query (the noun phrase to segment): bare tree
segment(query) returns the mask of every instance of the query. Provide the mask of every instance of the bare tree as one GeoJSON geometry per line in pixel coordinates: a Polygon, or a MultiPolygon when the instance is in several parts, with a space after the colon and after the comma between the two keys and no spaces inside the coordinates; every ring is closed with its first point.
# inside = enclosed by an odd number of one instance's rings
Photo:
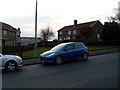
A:
{"type": "Polygon", "coordinates": [[[109,16],[108,19],[109,21],[113,20],[111,21],[120,21],[120,0],[118,3],[118,8],[114,8],[113,11],[115,15],[116,16],[109,16]]]}
{"type": "Polygon", "coordinates": [[[46,26],[48,27],[41,29],[40,34],[41,39],[46,42],[47,41],[53,37],[55,36],[55,34],[53,30],[52,30],[50,26],[46,26]]]}

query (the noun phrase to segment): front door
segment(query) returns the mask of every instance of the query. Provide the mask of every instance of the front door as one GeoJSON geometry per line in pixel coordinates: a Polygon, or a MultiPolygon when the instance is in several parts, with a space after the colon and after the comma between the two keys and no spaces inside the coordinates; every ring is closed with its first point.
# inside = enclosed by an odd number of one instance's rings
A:
{"type": "Polygon", "coordinates": [[[65,60],[69,60],[74,58],[74,52],[73,54],[74,46],[73,44],[70,44],[66,46],[64,50],[63,56],[65,60]]]}

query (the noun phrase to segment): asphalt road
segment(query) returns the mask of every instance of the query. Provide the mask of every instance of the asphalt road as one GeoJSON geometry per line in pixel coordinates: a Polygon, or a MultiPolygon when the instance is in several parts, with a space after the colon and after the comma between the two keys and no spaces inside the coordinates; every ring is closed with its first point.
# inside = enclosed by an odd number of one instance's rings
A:
{"type": "Polygon", "coordinates": [[[89,57],[88,61],[79,61],[71,62],[60,65],[43,65],[39,64],[35,65],[25,66],[20,70],[13,72],[3,72],[2,77],[2,88],[118,88],[118,53],[109,53],[111,54],[107,54],[94,56],[89,57]]]}

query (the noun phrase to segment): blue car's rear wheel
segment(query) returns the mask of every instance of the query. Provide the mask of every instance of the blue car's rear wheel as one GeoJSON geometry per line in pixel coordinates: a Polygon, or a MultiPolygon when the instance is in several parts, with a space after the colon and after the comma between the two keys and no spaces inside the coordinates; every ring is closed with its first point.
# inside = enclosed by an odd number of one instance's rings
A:
{"type": "Polygon", "coordinates": [[[59,56],[57,56],[56,59],[56,64],[60,65],[61,64],[63,63],[63,58],[59,56]]]}

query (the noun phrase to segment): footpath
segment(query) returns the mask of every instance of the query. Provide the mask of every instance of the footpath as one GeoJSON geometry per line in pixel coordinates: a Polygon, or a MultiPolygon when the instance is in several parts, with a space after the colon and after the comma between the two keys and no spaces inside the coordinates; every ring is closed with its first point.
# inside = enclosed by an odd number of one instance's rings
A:
{"type": "MultiPolygon", "coordinates": [[[[111,49],[108,49],[104,50],[94,51],[89,52],[89,56],[93,56],[98,55],[111,53],[118,52],[120,52],[120,48],[115,48],[111,49]]],[[[25,66],[29,65],[40,64],[40,59],[39,58],[35,59],[36,58],[30,58],[32,59],[27,59],[23,60],[23,65],[25,66]]]]}

